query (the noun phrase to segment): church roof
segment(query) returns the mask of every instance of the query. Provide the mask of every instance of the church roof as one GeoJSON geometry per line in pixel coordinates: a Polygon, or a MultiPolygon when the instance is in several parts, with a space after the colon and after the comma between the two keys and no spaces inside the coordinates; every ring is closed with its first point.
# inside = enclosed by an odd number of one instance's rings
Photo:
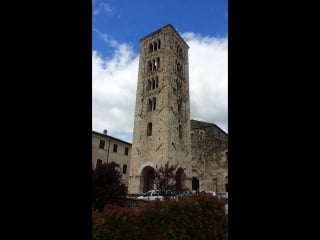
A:
{"type": "Polygon", "coordinates": [[[222,132],[227,135],[228,135],[225,131],[220,128],[220,127],[213,123],[203,122],[204,121],[195,120],[191,119],[191,129],[196,129],[208,127],[215,127],[217,128],[222,132]]]}

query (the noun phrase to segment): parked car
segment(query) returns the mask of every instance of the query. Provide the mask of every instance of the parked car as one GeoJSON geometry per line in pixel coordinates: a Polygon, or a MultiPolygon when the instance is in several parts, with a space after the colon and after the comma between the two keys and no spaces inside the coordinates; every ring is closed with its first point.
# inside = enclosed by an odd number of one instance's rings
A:
{"type": "Polygon", "coordinates": [[[150,190],[148,191],[141,196],[137,197],[137,199],[148,200],[148,201],[159,200],[164,200],[164,195],[161,191],[157,190],[150,190]]]}
{"type": "Polygon", "coordinates": [[[196,194],[196,190],[184,190],[184,191],[177,193],[175,197],[176,200],[180,199],[180,198],[192,196],[196,194]]]}
{"type": "Polygon", "coordinates": [[[228,199],[228,192],[218,192],[217,194],[218,198],[225,200],[227,203],[228,199]]]}
{"type": "Polygon", "coordinates": [[[216,196],[216,192],[214,191],[204,191],[200,192],[203,193],[209,196],[216,196]]]}

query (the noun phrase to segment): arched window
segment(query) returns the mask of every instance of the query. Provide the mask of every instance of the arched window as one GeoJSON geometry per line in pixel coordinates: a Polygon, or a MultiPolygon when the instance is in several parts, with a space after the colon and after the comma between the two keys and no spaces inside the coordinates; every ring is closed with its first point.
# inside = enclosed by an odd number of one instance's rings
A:
{"type": "Polygon", "coordinates": [[[147,136],[151,136],[152,134],[152,124],[150,121],[147,126],[147,136]]]}
{"type": "Polygon", "coordinates": [[[176,73],[182,76],[183,76],[183,68],[181,63],[176,60],[175,63],[175,69],[176,73]]]}
{"type": "Polygon", "coordinates": [[[151,80],[149,78],[148,81],[147,90],[151,90],[151,85],[152,87],[151,83],[151,80]]]}
{"type": "Polygon", "coordinates": [[[158,40],[153,42],[149,44],[149,52],[154,52],[158,50],[158,48],[159,50],[161,46],[161,42],[158,38],[158,40]]]}
{"type": "Polygon", "coordinates": [[[155,77],[147,80],[147,88],[146,86],[147,91],[152,90],[158,88],[159,83],[158,76],[155,77]]]}
{"type": "Polygon", "coordinates": [[[147,111],[150,112],[148,111],[152,111],[156,110],[156,99],[154,96],[151,100],[149,97],[148,102],[147,111]]]}
{"type": "Polygon", "coordinates": [[[147,111],[152,111],[152,100],[150,99],[148,99],[148,102],[147,111]]]}
{"type": "Polygon", "coordinates": [[[156,110],[156,98],[153,98],[153,102],[152,100],[153,104],[153,108],[152,109],[153,111],[156,110]]]}
{"type": "Polygon", "coordinates": [[[147,68],[147,72],[151,72],[152,70],[152,62],[150,61],[148,61],[147,68]]]}
{"type": "Polygon", "coordinates": [[[183,49],[176,41],[176,53],[179,57],[183,57],[183,49]]]}
{"type": "Polygon", "coordinates": [[[153,52],[154,47],[153,49],[153,43],[150,43],[149,46],[149,52],[153,52]]]}
{"type": "Polygon", "coordinates": [[[148,61],[147,66],[147,71],[148,73],[158,70],[160,67],[160,59],[159,57],[155,59],[150,59],[152,60],[148,61]]]}
{"type": "Polygon", "coordinates": [[[156,85],[155,79],[153,77],[152,82],[152,89],[155,89],[156,85]]]}

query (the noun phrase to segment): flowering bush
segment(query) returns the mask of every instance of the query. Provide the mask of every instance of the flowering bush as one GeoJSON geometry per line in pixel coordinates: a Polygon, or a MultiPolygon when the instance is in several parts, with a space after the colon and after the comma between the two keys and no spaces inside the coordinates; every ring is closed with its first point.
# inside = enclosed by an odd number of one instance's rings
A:
{"type": "Polygon", "coordinates": [[[178,201],[159,201],[151,202],[146,205],[134,208],[123,207],[108,205],[104,208],[103,212],[93,212],[93,240],[108,240],[133,239],[174,240],[213,240],[224,237],[227,224],[227,216],[225,211],[224,202],[214,197],[202,195],[194,195],[196,196],[183,198],[178,201]]]}

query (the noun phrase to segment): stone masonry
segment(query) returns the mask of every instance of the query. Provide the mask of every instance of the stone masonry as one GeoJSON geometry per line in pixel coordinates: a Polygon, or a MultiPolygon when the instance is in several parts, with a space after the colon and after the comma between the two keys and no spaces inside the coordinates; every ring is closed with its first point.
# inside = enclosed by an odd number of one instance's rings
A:
{"type": "Polygon", "coordinates": [[[192,166],[193,180],[199,182],[198,190],[224,191],[227,191],[228,181],[228,135],[224,131],[214,124],[195,120],[191,120],[191,135],[192,157],[192,166]]]}
{"type": "Polygon", "coordinates": [[[228,135],[215,124],[194,120],[190,120],[189,77],[188,51],[189,46],[170,24],[140,39],[140,53],[136,101],[129,178],[128,192],[132,194],[137,193],[142,193],[154,188],[153,175],[156,168],[162,166],[169,161],[170,165],[178,165],[176,190],[189,189],[215,191],[228,191],[228,135]]]}
{"type": "Polygon", "coordinates": [[[189,47],[173,27],[169,24],[154,32],[146,36],[140,40],[140,54],[136,101],[131,159],[129,181],[129,193],[140,193],[153,188],[152,181],[153,172],[156,166],[164,165],[168,160],[170,165],[174,165],[179,164],[179,173],[181,177],[181,184],[180,188],[191,188],[192,175],[191,160],[190,115],[189,85],[188,52],[189,47]]]}

